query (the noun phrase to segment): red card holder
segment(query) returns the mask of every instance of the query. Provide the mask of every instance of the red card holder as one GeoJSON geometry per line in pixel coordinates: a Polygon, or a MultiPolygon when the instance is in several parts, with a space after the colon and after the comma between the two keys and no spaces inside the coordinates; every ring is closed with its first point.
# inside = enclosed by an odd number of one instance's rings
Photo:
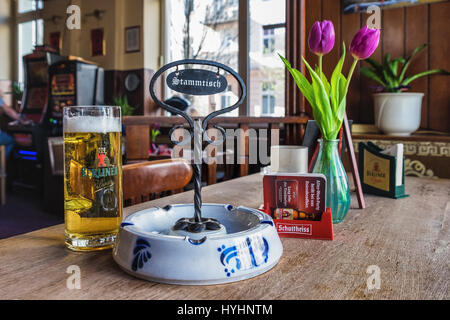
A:
{"type": "Polygon", "coordinates": [[[311,239],[333,240],[333,233],[332,214],[330,208],[325,208],[325,198],[318,197],[321,193],[322,197],[325,193],[325,186],[322,185],[320,191],[314,192],[315,188],[310,188],[305,185],[307,180],[313,187],[314,178],[320,180],[320,177],[316,177],[309,175],[299,176],[282,174],[284,175],[266,175],[263,180],[264,198],[264,203],[260,209],[272,216],[276,228],[280,237],[285,237],[311,239]],[[299,219],[299,215],[303,215],[303,217],[299,219]],[[310,215],[309,219],[304,217],[310,215]],[[321,213],[321,209],[326,211],[321,213]],[[310,192],[305,192],[310,189],[310,192]]]}
{"type": "MultiPolygon", "coordinates": [[[[313,239],[324,240],[334,240],[331,208],[327,208],[325,212],[323,212],[320,221],[304,220],[294,220],[276,219],[272,219],[275,225],[278,233],[280,237],[295,238],[313,239]]],[[[270,212],[263,207],[265,206],[261,206],[260,209],[270,215],[270,212]]]]}
{"type": "Polygon", "coordinates": [[[303,238],[308,239],[333,240],[333,229],[331,209],[327,208],[325,212],[323,212],[320,221],[302,220],[295,220],[273,219],[274,222],[279,235],[281,237],[303,238]]]}

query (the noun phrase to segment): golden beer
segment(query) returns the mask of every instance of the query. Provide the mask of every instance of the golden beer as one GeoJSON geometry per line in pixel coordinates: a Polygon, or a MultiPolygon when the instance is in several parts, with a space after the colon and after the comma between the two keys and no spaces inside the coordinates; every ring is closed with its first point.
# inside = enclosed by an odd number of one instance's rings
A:
{"type": "Polygon", "coordinates": [[[122,180],[121,157],[121,130],[120,107],[70,107],[65,109],[64,128],[64,168],[65,226],[66,246],[72,250],[89,251],[109,248],[113,246],[122,218],[122,180]],[[115,108],[119,110],[114,117],[115,108]]]}

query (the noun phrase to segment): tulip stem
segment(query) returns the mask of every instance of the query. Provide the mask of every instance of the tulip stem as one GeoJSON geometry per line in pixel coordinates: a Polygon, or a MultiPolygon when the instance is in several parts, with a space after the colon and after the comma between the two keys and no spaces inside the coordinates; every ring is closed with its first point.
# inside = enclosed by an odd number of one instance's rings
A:
{"type": "Polygon", "coordinates": [[[322,59],[323,55],[321,53],[319,56],[319,69],[320,73],[319,74],[320,78],[322,78],[322,59]]]}
{"type": "Polygon", "coordinates": [[[345,93],[347,93],[351,79],[357,64],[359,60],[356,57],[353,62],[348,75],[347,80],[346,86],[345,93]]]}

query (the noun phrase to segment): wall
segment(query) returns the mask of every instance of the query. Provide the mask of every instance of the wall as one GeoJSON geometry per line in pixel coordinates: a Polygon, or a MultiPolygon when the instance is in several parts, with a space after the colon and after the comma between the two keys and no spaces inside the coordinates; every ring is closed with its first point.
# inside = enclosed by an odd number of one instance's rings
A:
{"type": "Polygon", "coordinates": [[[45,35],[45,42],[48,43],[48,39],[51,32],[60,31],[62,35],[62,47],[61,54],[78,56],[98,64],[106,70],[105,77],[105,103],[112,103],[114,97],[126,94],[131,105],[136,107],[135,114],[147,114],[154,108],[148,92],[148,83],[154,71],[159,68],[161,49],[161,29],[160,24],[161,0],[73,0],[69,1],[52,1],[46,2],[43,12],[45,35]],[[141,30],[141,52],[125,53],[125,27],[140,26],[141,30]],[[103,28],[106,50],[106,54],[102,56],[91,56],[91,44],[90,35],[91,29],[103,28]],[[80,6],[82,18],[81,23],[81,30],[68,30],[65,25],[67,17],[66,10],[69,3],[80,6]],[[124,79],[128,73],[136,73],[142,80],[142,84],[134,93],[127,92],[124,87],[124,79]],[[103,16],[99,19],[93,16],[85,16],[89,14],[93,14],[94,10],[104,10],[103,16]],[[62,17],[55,23],[51,20],[54,15],[62,17]]]}
{"type": "Polygon", "coordinates": [[[68,3],[64,1],[52,1],[46,2],[43,13],[45,24],[45,42],[47,42],[50,32],[61,31],[63,39],[63,47],[61,51],[63,55],[76,55],[97,63],[107,70],[126,70],[143,68],[146,64],[145,59],[153,62],[146,65],[150,67],[157,67],[156,61],[159,61],[159,14],[159,0],[77,0],[70,3],[80,5],[82,18],[81,30],[68,30],[65,25],[67,16],[66,11],[68,3]],[[136,53],[125,53],[125,28],[132,26],[141,26],[141,51],[136,53]],[[96,28],[103,28],[106,45],[106,55],[91,57],[90,31],[96,28]],[[91,14],[96,9],[105,11],[100,19],[85,14],[91,14]],[[56,24],[50,18],[55,15],[62,17],[56,24]],[[151,35],[144,38],[144,34],[151,35]],[[146,21],[152,21],[151,25],[146,21]],[[144,11],[146,15],[144,20],[144,11]]]}
{"type": "MultiPolygon", "coordinates": [[[[443,68],[450,71],[450,60],[447,55],[450,51],[449,33],[450,15],[450,1],[432,4],[412,6],[408,7],[382,10],[382,28],[380,45],[372,57],[380,61],[384,54],[390,52],[392,57],[403,55],[408,55],[420,44],[427,43],[428,47],[418,55],[411,65],[407,74],[420,72],[428,69],[443,68]]],[[[424,92],[425,96],[423,101],[421,127],[427,129],[450,132],[450,77],[440,75],[418,79],[413,83],[410,92],[424,92]]],[[[341,0],[306,0],[306,34],[309,34],[310,29],[315,21],[327,19],[333,21],[336,31],[336,46],[345,41],[348,47],[355,32],[365,24],[368,16],[367,14],[342,14],[341,0]]],[[[374,123],[373,110],[373,104],[370,87],[377,84],[359,75],[360,63],[352,80],[347,102],[349,118],[361,123],[374,123]]],[[[340,51],[335,49],[324,58],[324,69],[326,74],[330,75],[340,56],[340,51]]],[[[316,61],[315,57],[306,48],[306,56],[309,61],[316,61]]],[[[344,69],[348,71],[352,59],[348,57],[344,69]]]]}
{"type": "Polygon", "coordinates": [[[11,80],[12,75],[11,60],[11,48],[8,44],[12,42],[11,36],[12,32],[11,27],[11,0],[2,0],[0,3],[0,80],[11,80]]]}

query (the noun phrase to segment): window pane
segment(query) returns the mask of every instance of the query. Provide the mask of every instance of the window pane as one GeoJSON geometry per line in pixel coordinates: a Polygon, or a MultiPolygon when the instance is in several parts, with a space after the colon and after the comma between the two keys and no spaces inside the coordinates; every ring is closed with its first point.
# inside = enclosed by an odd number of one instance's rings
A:
{"type": "Polygon", "coordinates": [[[43,36],[44,34],[43,29],[44,24],[42,19],[39,19],[22,23],[18,25],[18,81],[22,84],[24,80],[23,67],[23,56],[33,52],[34,46],[43,44],[43,36]]]}
{"type": "MultiPolygon", "coordinates": [[[[166,41],[168,50],[167,56],[168,62],[189,58],[213,60],[224,64],[238,71],[238,18],[239,0],[174,0],[166,2],[168,26],[166,41]]],[[[191,102],[192,108],[201,115],[205,115],[235,103],[238,99],[238,83],[228,74],[227,80],[231,88],[220,94],[212,96],[183,96],[191,102]]],[[[167,98],[181,94],[167,89],[167,98]]],[[[223,116],[238,116],[238,109],[223,116]]]]}
{"type": "Polygon", "coordinates": [[[285,56],[285,1],[273,0],[250,0],[250,24],[249,47],[250,64],[249,69],[250,74],[249,95],[249,116],[269,115],[274,116],[285,116],[285,71],[284,66],[279,58],[277,52],[285,56]],[[267,90],[271,92],[262,92],[267,90]]]}
{"type": "Polygon", "coordinates": [[[43,9],[44,3],[43,5],[43,1],[39,0],[18,0],[18,13],[23,13],[38,10],[43,9]]]}

